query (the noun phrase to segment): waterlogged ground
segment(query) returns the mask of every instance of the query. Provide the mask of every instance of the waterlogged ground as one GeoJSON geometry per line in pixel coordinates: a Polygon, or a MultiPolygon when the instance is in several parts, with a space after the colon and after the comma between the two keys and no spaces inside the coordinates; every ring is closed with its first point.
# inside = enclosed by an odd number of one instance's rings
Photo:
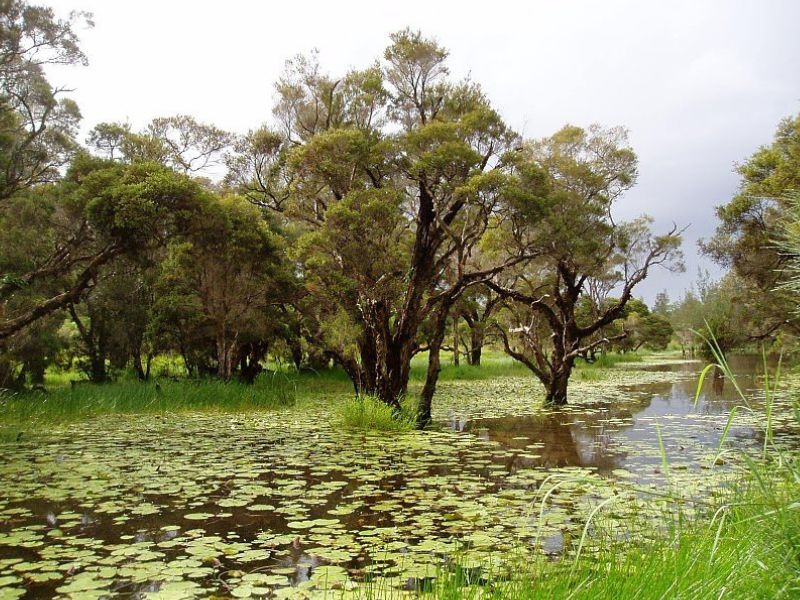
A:
{"type": "MultiPolygon", "coordinates": [[[[568,410],[549,414],[534,406],[540,390],[530,378],[444,382],[436,399],[437,431],[383,434],[344,431],[336,423],[335,406],[342,396],[322,396],[288,410],[250,415],[115,416],[55,429],[45,435],[0,447],[0,598],[99,598],[112,597],[181,598],[217,596],[285,598],[359,596],[364,587],[411,592],[454,562],[475,572],[498,571],[525,551],[556,554],[574,547],[592,510],[610,497],[601,514],[603,526],[620,525],[627,535],[637,535],[631,524],[697,510],[739,472],[731,452],[714,462],[730,408],[738,403],[730,386],[709,385],[696,408],[692,402],[699,364],[676,363],[619,368],[600,381],[576,381],[568,410]],[[668,464],[664,466],[655,424],[659,424],[668,464]]],[[[730,429],[728,447],[757,449],[763,444],[762,413],[742,411],[730,429]]],[[[785,411],[776,411],[776,435],[791,436],[785,411]]],[[[754,387],[758,381],[744,376],[742,387],[754,387]]]]}

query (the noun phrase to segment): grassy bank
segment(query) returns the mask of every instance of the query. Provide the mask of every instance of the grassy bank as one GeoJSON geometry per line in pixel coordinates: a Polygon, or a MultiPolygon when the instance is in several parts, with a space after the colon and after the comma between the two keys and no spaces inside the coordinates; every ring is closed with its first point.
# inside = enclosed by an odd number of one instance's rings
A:
{"type": "Polygon", "coordinates": [[[291,405],[295,403],[297,380],[277,373],[250,386],[234,381],[227,383],[215,380],[173,380],[165,379],[149,382],[127,380],[100,385],[81,383],[77,385],[56,387],[47,392],[38,391],[0,395],[0,441],[33,432],[46,425],[73,422],[107,414],[143,414],[189,412],[239,412],[274,409],[291,405]]]}
{"type": "MultiPolygon", "coordinates": [[[[237,381],[223,382],[213,379],[190,380],[174,376],[158,377],[148,382],[140,382],[129,373],[122,373],[116,381],[104,384],[93,384],[80,378],[76,372],[48,372],[46,391],[34,391],[0,394],[0,439],[14,438],[20,431],[29,432],[39,426],[56,423],[73,422],[105,414],[140,414],[213,411],[232,412],[267,410],[288,406],[299,400],[329,393],[346,394],[352,392],[352,384],[341,369],[331,368],[320,371],[298,373],[291,369],[276,370],[262,374],[252,386],[237,381]]],[[[488,380],[509,377],[534,377],[527,368],[501,353],[487,351],[480,366],[443,364],[440,381],[457,381],[488,380]]],[[[580,363],[574,375],[576,380],[602,380],[606,372],[621,363],[640,362],[643,358],[640,354],[630,353],[625,355],[609,354],[590,364],[580,363]]],[[[345,420],[351,426],[356,423],[382,422],[381,428],[386,429],[385,420],[377,412],[380,407],[365,407],[363,403],[349,403],[345,420]]],[[[427,356],[419,355],[413,360],[410,385],[412,396],[425,378],[427,356]]]]}

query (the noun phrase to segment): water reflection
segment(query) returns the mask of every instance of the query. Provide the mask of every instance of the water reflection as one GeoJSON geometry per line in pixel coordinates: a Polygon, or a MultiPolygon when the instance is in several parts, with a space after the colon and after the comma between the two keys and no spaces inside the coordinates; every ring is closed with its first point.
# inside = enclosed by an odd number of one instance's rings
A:
{"type": "MultiPolygon", "coordinates": [[[[578,418],[573,413],[549,412],[534,416],[510,417],[474,420],[466,424],[464,431],[471,432],[484,440],[498,443],[508,448],[521,451],[506,458],[506,468],[511,471],[521,468],[540,467],[553,468],[577,465],[594,467],[600,470],[610,470],[618,467],[625,453],[615,453],[611,447],[613,439],[609,433],[607,425],[612,413],[609,407],[591,416],[578,418]]],[[[626,411],[618,411],[620,417],[626,411]]]]}
{"type": "MultiPolygon", "coordinates": [[[[536,466],[548,468],[572,466],[589,467],[604,472],[641,465],[657,465],[659,461],[652,455],[633,455],[631,447],[652,446],[656,437],[654,427],[656,422],[668,423],[672,419],[695,418],[725,414],[743,402],[736,385],[720,373],[707,377],[695,404],[699,373],[704,365],[699,360],[648,367],[644,370],[677,373],[672,381],[627,386],[628,398],[622,402],[598,402],[535,415],[466,420],[452,416],[449,425],[451,429],[471,433],[484,440],[498,443],[506,448],[518,450],[506,466],[511,470],[536,466]]],[[[758,391],[763,373],[763,361],[759,356],[733,356],[729,361],[737,383],[751,405],[758,402],[758,391]]],[[[671,445],[678,454],[686,449],[686,440],[711,448],[717,447],[721,436],[721,428],[717,422],[700,423],[696,427],[678,432],[681,439],[671,445]]],[[[749,440],[756,439],[759,433],[750,428],[733,428],[730,433],[732,439],[749,440]]]]}
{"type": "MultiPolygon", "coordinates": [[[[5,504],[5,520],[0,520],[0,534],[20,532],[20,541],[63,529],[58,538],[46,538],[40,546],[70,559],[71,545],[87,540],[98,565],[119,559],[127,570],[139,561],[150,565],[196,559],[215,572],[201,583],[208,590],[217,590],[224,578],[241,571],[285,574],[294,585],[308,580],[321,565],[341,564],[353,577],[362,577],[370,560],[388,573],[402,573],[403,559],[427,558],[436,544],[417,554],[408,549],[436,540],[491,533],[498,547],[517,541],[530,526],[516,517],[527,513],[540,483],[551,470],[575,466],[589,468],[609,476],[655,486],[664,486],[654,424],[661,423],[668,457],[705,481],[700,463],[718,443],[727,412],[742,401],[729,380],[708,377],[696,407],[693,402],[700,362],[675,364],[653,370],[672,372],[662,382],[621,388],[618,383],[582,386],[599,397],[612,390],[615,400],[576,404],[562,410],[491,419],[467,419],[454,415],[446,425],[461,434],[437,431],[390,436],[339,431],[319,426],[319,416],[296,422],[294,414],[273,430],[243,417],[225,417],[231,432],[220,447],[218,416],[183,416],[170,423],[143,417],[109,429],[101,438],[92,430],[76,428],[71,436],[20,449],[24,460],[0,453],[0,464],[9,480],[7,494],[19,486],[28,491],[5,504]],[[132,555],[130,545],[162,553],[162,557],[132,555]]],[[[584,491],[549,500],[557,519],[542,538],[546,552],[559,552],[572,514],[586,509],[576,505],[584,491]]],[[[730,360],[743,390],[757,390],[762,369],[759,357],[735,357],[730,360]]],[[[35,546],[0,544],[0,560],[36,562],[42,559],[35,546]]],[[[46,581],[29,586],[27,598],[52,598],[58,584],[46,581]]],[[[160,588],[144,579],[164,575],[141,574],[140,584],[118,583],[134,595],[160,588]]],[[[742,425],[730,433],[741,444],[758,438],[755,430],[742,425]]]]}

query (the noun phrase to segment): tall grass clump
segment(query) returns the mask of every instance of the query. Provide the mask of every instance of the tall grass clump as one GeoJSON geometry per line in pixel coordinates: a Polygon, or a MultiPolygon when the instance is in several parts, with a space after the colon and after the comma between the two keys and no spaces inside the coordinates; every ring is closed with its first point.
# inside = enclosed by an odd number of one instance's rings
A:
{"type": "Polygon", "coordinates": [[[637,363],[643,361],[643,356],[636,352],[617,353],[608,352],[597,355],[592,362],[581,362],[581,368],[594,368],[601,369],[614,368],[617,364],[630,363],[637,363]]]}
{"type": "Polygon", "coordinates": [[[384,431],[408,431],[414,429],[416,423],[413,402],[408,398],[401,403],[401,411],[397,411],[378,398],[368,395],[360,395],[355,398],[351,398],[342,403],[339,410],[339,418],[343,427],[347,429],[354,429],[384,431]]]}

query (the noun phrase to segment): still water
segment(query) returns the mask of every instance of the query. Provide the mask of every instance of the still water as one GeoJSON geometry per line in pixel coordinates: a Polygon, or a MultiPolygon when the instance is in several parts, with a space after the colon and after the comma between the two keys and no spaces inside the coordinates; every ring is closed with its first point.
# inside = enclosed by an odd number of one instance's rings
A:
{"type": "MultiPolygon", "coordinates": [[[[495,442],[506,448],[522,451],[534,441],[539,445],[538,457],[532,459],[513,454],[507,468],[538,466],[547,468],[571,466],[589,467],[606,474],[616,469],[627,468],[644,477],[648,470],[647,465],[659,465],[662,458],[651,453],[638,454],[630,450],[643,446],[651,446],[657,442],[656,423],[660,423],[668,450],[675,450],[674,458],[680,462],[688,444],[699,445],[706,449],[718,447],[722,433],[719,420],[707,418],[730,414],[731,408],[744,405],[735,384],[719,374],[707,376],[696,403],[695,398],[702,362],[688,361],[642,368],[648,370],[675,374],[674,380],[622,386],[629,400],[625,402],[599,400],[583,404],[578,408],[565,411],[555,410],[538,415],[463,420],[455,417],[446,423],[452,429],[473,434],[484,440],[495,442]],[[682,423],[674,432],[670,423],[682,423]]],[[[736,376],[736,383],[751,405],[758,406],[763,387],[764,366],[760,356],[733,356],[729,363],[736,376]]],[[[734,446],[742,447],[763,440],[760,429],[747,425],[734,425],[728,435],[734,446]]],[[[772,361],[767,368],[774,369],[772,361]]]]}

